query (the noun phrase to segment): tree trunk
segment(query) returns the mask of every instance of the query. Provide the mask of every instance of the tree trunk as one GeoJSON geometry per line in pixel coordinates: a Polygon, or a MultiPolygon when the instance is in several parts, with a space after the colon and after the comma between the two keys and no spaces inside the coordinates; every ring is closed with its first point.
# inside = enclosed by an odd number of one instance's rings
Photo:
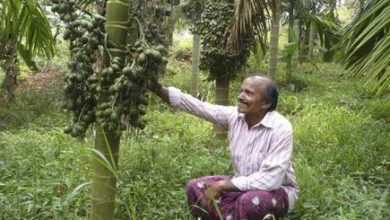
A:
{"type": "Polygon", "coordinates": [[[197,96],[198,90],[199,67],[200,47],[200,36],[194,33],[193,38],[192,65],[191,81],[190,90],[190,94],[195,97],[197,96]]]}
{"type": "MultiPolygon", "coordinates": [[[[294,30],[297,42],[297,50],[298,50],[292,58],[294,63],[297,63],[301,49],[302,42],[301,41],[301,37],[300,22],[298,17],[296,16],[294,16],[294,30]]],[[[293,9],[294,11],[294,15],[297,15],[299,11],[301,6],[300,1],[296,1],[294,0],[294,5],[293,9]]]]}
{"type": "MultiPolygon", "coordinates": [[[[216,104],[219,105],[225,105],[225,106],[229,105],[229,79],[227,78],[217,78],[216,81],[216,91],[215,89],[216,97],[216,104]]],[[[214,126],[214,132],[216,137],[220,140],[225,140],[227,136],[227,133],[225,129],[219,126],[215,125],[214,126]]]]}
{"type": "Polygon", "coordinates": [[[171,10],[171,13],[169,23],[170,23],[169,26],[169,30],[168,43],[171,47],[173,44],[173,35],[175,27],[176,19],[175,21],[176,14],[175,16],[175,11],[173,1],[172,1],[170,6],[171,10]]]}
{"type": "MultiPolygon", "coordinates": [[[[314,41],[315,33],[315,29],[314,22],[312,21],[310,21],[309,26],[308,46],[309,46],[308,54],[307,54],[309,59],[311,59],[313,57],[314,41]]],[[[316,5],[314,2],[313,8],[311,13],[314,15],[316,15],[316,5]]]]}
{"type": "MultiPolygon", "coordinates": [[[[289,26],[288,35],[288,41],[290,44],[294,42],[294,36],[293,38],[294,30],[294,0],[290,0],[289,13],[288,22],[289,26]]],[[[289,51],[288,53],[287,58],[287,68],[285,82],[286,84],[290,84],[291,83],[292,73],[292,69],[293,53],[292,55],[289,51]]]]}
{"type": "MultiPolygon", "coordinates": [[[[97,122],[96,130],[95,145],[95,149],[101,153],[108,160],[110,164],[105,164],[98,155],[94,155],[98,158],[93,161],[93,165],[94,173],[92,178],[91,193],[91,219],[94,220],[102,219],[107,220],[115,219],[115,205],[116,183],[116,172],[118,165],[120,139],[120,135],[115,134],[115,131],[103,131],[102,126],[97,122]],[[109,167],[114,167],[111,169],[107,168],[109,167]]],[[[114,1],[107,1],[106,20],[107,18],[105,27],[108,35],[108,39],[114,43],[111,45],[118,45],[118,48],[108,48],[112,56],[119,57],[124,60],[126,52],[120,49],[125,47],[127,38],[129,13],[129,4],[130,0],[114,1]]],[[[107,67],[110,63],[110,58],[106,50],[103,57],[103,64],[107,67]]],[[[109,97],[108,91],[105,95],[104,92],[99,102],[105,102],[109,97]]]]}
{"type": "Polygon", "coordinates": [[[270,40],[270,55],[268,72],[268,76],[275,80],[276,80],[277,67],[278,59],[278,43],[279,39],[280,15],[280,1],[276,0],[276,9],[273,13],[271,23],[272,24],[270,40]]]}
{"type": "Polygon", "coordinates": [[[14,93],[17,86],[17,75],[19,75],[19,64],[17,56],[17,52],[16,43],[14,42],[8,42],[4,43],[0,42],[1,51],[0,58],[0,66],[3,70],[5,73],[5,77],[2,82],[1,84],[1,88],[5,94],[8,100],[10,100],[10,101],[14,99],[14,93]]]}
{"type": "MultiPolygon", "coordinates": [[[[91,220],[110,219],[115,219],[115,207],[116,185],[116,178],[114,174],[115,170],[110,170],[105,167],[104,163],[98,155],[94,155],[100,160],[95,159],[93,162],[93,167],[94,171],[91,188],[92,203],[91,208],[91,220]]],[[[117,168],[118,167],[119,151],[119,145],[120,141],[118,137],[111,133],[107,131],[103,131],[101,127],[98,124],[96,130],[95,145],[95,149],[105,156],[110,162],[110,166],[117,168]],[[107,143],[106,144],[105,135],[107,139],[107,143]],[[113,158],[114,162],[113,164],[111,158],[113,158]]]]}
{"type": "MultiPolygon", "coordinates": [[[[195,97],[197,96],[198,92],[199,65],[200,53],[200,37],[198,34],[194,34],[193,37],[193,41],[192,62],[192,72],[191,77],[190,94],[195,97]]],[[[192,18],[192,24],[195,26],[201,15],[201,3],[197,2],[196,4],[195,2],[195,10],[194,14],[192,18]]]]}
{"type": "Polygon", "coordinates": [[[300,29],[299,23],[299,19],[295,19],[294,22],[294,31],[297,38],[297,46],[298,50],[296,54],[293,57],[293,61],[296,62],[297,62],[299,57],[301,44],[300,29]]]}
{"type": "Polygon", "coordinates": [[[336,7],[336,2],[337,4],[336,0],[330,0],[328,1],[329,3],[329,9],[330,9],[329,11],[332,18],[336,18],[335,17],[334,11],[336,7]]]}
{"type": "Polygon", "coordinates": [[[315,33],[314,26],[313,22],[310,22],[310,27],[309,40],[308,44],[309,44],[308,57],[310,60],[313,56],[313,52],[314,42],[314,35],[315,33]]]}

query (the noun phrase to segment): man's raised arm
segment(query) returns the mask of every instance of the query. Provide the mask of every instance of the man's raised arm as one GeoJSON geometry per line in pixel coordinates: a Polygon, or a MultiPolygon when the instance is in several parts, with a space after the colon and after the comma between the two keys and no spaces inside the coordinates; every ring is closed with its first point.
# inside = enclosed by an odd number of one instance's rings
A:
{"type": "Polygon", "coordinates": [[[178,89],[173,87],[167,88],[162,87],[159,89],[153,92],[160,97],[164,101],[171,105],[173,107],[199,117],[206,120],[219,125],[225,128],[225,129],[229,129],[229,122],[234,114],[237,114],[237,108],[230,106],[223,106],[211,104],[200,100],[191,96],[191,95],[183,93],[178,89]]]}

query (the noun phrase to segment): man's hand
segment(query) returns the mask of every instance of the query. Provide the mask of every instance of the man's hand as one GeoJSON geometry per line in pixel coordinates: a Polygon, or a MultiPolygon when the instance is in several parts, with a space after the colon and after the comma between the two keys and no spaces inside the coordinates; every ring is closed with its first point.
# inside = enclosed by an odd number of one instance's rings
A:
{"type": "Polygon", "coordinates": [[[162,88],[162,86],[157,77],[158,76],[155,76],[150,79],[149,80],[147,86],[148,84],[148,89],[152,92],[156,94],[158,94],[162,88]]]}
{"type": "Polygon", "coordinates": [[[208,209],[209,211],[211,207],[212,208],[213,205],[212,200],[217,200],[223,192],[238,191],[239,191],[239,189],[233,185],[231,181],[229,180],[221,180],[209,185],[207,185],[207,189],[205,193],[207,197],[206,199],[202,201],[202,206],[208,209]]]}
{"type": "Polygon", "coordinates": [[[210,199],[212,198],[217,199],[224,190],[225,182],[225,180],[221,180],[221,181],[216,182],[211,185],[208,186],[208,189],[206,193],[207,195],[210,199]]]}

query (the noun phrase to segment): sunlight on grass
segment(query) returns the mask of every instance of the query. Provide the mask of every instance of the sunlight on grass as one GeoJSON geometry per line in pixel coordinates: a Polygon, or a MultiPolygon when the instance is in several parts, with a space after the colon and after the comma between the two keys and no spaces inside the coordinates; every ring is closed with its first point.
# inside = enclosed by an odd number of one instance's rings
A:
{"type": "Polygon", "coordinates": [[[188,30],[183,30],[179,32],[174,32],[173,37],[173,45],[175,45],[175,49],[192,49],[193,36],[192,35],[188,30]]]}

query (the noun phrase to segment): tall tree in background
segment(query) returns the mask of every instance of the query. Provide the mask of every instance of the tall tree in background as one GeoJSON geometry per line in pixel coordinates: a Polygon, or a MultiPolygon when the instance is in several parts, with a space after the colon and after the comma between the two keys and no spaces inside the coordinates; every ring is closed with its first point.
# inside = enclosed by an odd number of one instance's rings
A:
{"type": "MultiPolygon", "coordinates": [[[[193,36],[192,60],[192,67],[191,78],[190,93],[192,96],[196,97],[198,93],[199,70],[200,52],[200,38],[199,34],[194,33],[193,36]]],[[[191,1],[193,5],[192,8],[193,8],[192,17],[192,25],[193,23],[195,29],[196,22],[200,19],[200,17],[204,3],[205,2],[201,0],[197,0],[195,1],[191,1]]]]}
{"type": "Polygon", "coordinates": [[[265,1],[247,0],[239,0],[235,2],[235,12],[231,35],[227,47],[228,49],[232,49],[239,51],[245,44],[243,43],[245,38],[253,38],[256,36],[264,52],[267,38],[268,16],[272,14],[272,21],[270,51],[270,58],[269,73],[271,77],[275,78],[276,75],[279,32],[279,26],[281,11],[281,4],[280,0],[265,1]]]}
{"type": "Polygon", "coordinates": [[[369,86],[379,95],[388,89],[390,84],[390,14],[390,1],[386,0],[370,0],[360,10],[353,20],[346,28],[341,41],[340,46],[343,50],[341,61],[345,66],[348,72],[353,76],[361,79],[365,86],[369,86]]]}
{"type": "Polygon", "coordinates": [[[18,60],[17,55],[20,55],[31,70],[37,70],[38,68],[32,59],[35,54],[42,53],[49,57],[54,56],[54,42],[49,23],[41,7],[37,1],[33,0],[0,0],[0,65],[3,69],[6,75],[2,83],[1,88],[6,92],[7,96],[12,99],[14,95],[14,90],[17,85],[17,76],[19,73],[18,60]]]}
{"type": "Polygon", "coordinates": [[[278,57],[279,43],[279,31],[280,27],[281,9],[281,0],[272,0],[272,12],[271,23],[270,44],[270,48],[269,53],[270,51],[269,65],[268,72],[268,76],[275,80],[276,79],[277,69],[278,57]]]}
{"type": "Polygon", "coordinates": [[[190,94],[195,97],[198,95],[199,68],[201,44],[200,46],[200,35],[196,32],[197,28],[197,24],[200,20],[202,11],[206,2],[205,0],[191,0],[186,2],[181,6],[181,10],[184,18],[189,21],[191,28],[195,30],[193,32],[192,57],[192,69],[190,79],[190,94]]]}
{"type": "MultiPolygon", "coordinates": [[[[197,28],[194,33],[199,34],[202,40],[202,52],[200,68],[206,71],[209,71],[209,80],[215,80],[216,88],[215,92],[216,96],[216,104],[221,105],[229,105],[229,82],[236,76],[238,71],[246,62],[249,55],[249,45],[251,45],[254,39],[252,38],[247,38],[240,40],[243,45],[242,50],[226,50],[226,48],[231,31],[231,26],[234,10],[234,6],[232,1],[226,1],[216,0],[214,1],[209,1],[205,6],[200,19],[197,24],[197,28]]],[[[214,128],[216,136],[221,139],[226,139],[226,133],[225,129],[215,126],[214,128]]]]}
{"type": "Polygon", "coordinates": [[[297,60],[292,59],[294,55],[297,54],[298,48],[298,43],[294,27],[294,23],[296,19],[296,8],[297,8],[296,4],[298,4],[298,1],[294,0],[289,0],[289,3],[287,7],[288,17],[288,42],[286,46],[287,51],[286,58],[286,65],[287,63],[285,82],[286,84],[290,84],[292,79],[293,66],[293,62],[297,60]]]}

